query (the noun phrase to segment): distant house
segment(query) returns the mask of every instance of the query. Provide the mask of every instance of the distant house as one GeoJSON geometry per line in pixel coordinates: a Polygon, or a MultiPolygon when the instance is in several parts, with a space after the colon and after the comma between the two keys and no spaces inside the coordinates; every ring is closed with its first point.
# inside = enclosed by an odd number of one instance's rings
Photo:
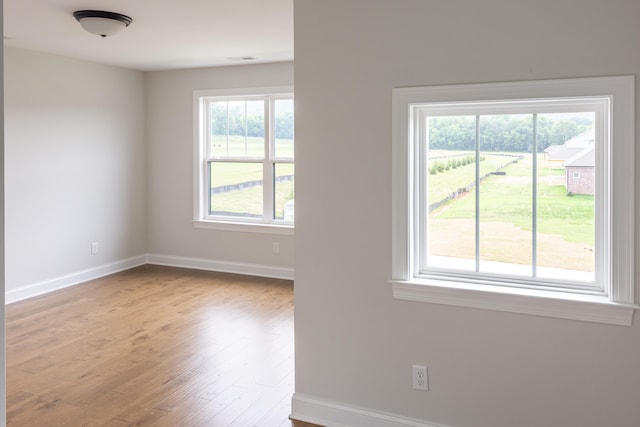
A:
{"type": "Polygon", "coordinates": [[[545,160],[563,162],[579,153],[589,146],[594,144],[595,138],[595,133],[593,128],[592,128],[574,137],[559,145],[552,145],[548,147],[543,151],[545,160]]]}
{"type": "Polygon", "coordinates": [[[566,160],[563,164],[565,168],[565,180],[567,192],[573,194],[582,194],[595,195],[595,145],[591,144],[576,155],[566,160]]]}
{"type": "Polygon", "coordinates": [[[565,169],[565,184],[568,193],[577,194],[595,194],[595,130],[592,128],[558,145],[552,145],[544,150],[544,158],[551,162],[561,162],[565,169]]]}

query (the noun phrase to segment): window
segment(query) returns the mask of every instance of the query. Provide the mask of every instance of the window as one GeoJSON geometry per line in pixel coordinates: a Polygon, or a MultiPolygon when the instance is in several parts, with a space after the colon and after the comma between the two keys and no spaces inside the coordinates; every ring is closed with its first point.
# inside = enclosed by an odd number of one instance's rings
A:
{"type": "Polygon", "coordinates": [[[406,88],[394,89],[393,192],[393,263],[392,282],[396,298],[630,325],[634,309],[633,282],[633,179],[628,175],[633,169],[633,78],[613,77],[512,83],[406,88]],[[592,179],[578,179],[581,171],[592,179]]]}
{"type": "Polygon", "coordinates": [[[195,91],[194,96],[194,106],[196,114],[195,135],[196,152],[195,181],[195,225],[199,227],[286,234],[291,234],[294,220],[294,102],[290,87],[226,91],[195,91]]]}

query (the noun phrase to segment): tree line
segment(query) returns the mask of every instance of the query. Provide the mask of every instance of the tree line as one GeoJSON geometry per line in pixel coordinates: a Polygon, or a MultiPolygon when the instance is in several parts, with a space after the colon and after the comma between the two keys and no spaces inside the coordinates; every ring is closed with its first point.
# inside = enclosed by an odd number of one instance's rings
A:
{"type": "MultiPolygon", "coordinates": [[[[240,106],[226,107],[225,103],[213,103],[210,108],[211,126],[211,131],[213,135],[245,136],[254,137],[265,137],[265,120],[263,112],[257,113],[247,112],[245,117],[245,109],[240,106]]],[[[293,112],[280,112],[275,115],[274,132],[275,137],[279,139],[293,139],[294,127],[294,116],[293,112]]]]}
{"type": "MultiPolygon", "coordinates": [[[[496,116],[480,116],[479,123],[479,136],[480,150],[486,151],[532,152],[533,143],[533,121],[531,115],[525,116],[498,115],[496,116]]],[[[454,117],[430,117],[429,122],[429,149],[434,150],[475,150],[476,128],[476,116],[456,116],[454,117]]],[[[536,128],[538,153],[542,151],[551,145],[561,144],[587,130],[593,126],[590,119],[583,117],[576,117],[560,120],[553,120],[544,116],[538,116],[536,128]]]]}

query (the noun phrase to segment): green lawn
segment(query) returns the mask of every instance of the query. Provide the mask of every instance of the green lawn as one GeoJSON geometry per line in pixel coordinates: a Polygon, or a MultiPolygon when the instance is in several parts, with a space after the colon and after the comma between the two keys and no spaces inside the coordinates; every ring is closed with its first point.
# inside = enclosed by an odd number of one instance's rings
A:
{"type": "MultiPolygon", "coordinates": [[[[433,175],[429,174],[427,179],[429,180],[429,193],[428,195],[430,204],[445,199],[449,194],[474,182],[476,173],[475,168],[475,162],[467,165],[459,167],[433,175]]],[[[502,166],[516,159],[515,157],[502,156],[483,153],[484,159],[480,163],[480,176],[496,170],[502,166]]],[[[436,161],[442,161],[442,159],[429,161],[430,166],[436,161]]],[[[437,154],[448,153],[451,155],[452,152],[443,152],[441,151],[437,154]]]]}
{"type": "MultiPolygon", "coordinates": [[[[211,143],[210,152],[213,156],[228,157],[247,157],[264,158],[265,146],[264,138],[254,137],[248,137],[233,135],[211,135],[211,143]]],[[[275,142],[275,156],[283,158],[293,158],[294,154],[294,142],[290,139],[277,139],[275,142]]]]}
{"type": "MultiPolygon", "coordinates": [[[[211,211],[224,212],[231,214],[263,216],[263,188],[261,184],[256,186],[214,194],[211,198],[211,211]]],[[[238,184],[250,181],[258,181],[263,179],[263,163],[223,162],[214,162],[211,167],[211,188],[221,187],[225,185],[238,184]]],[[[275,182],[275,209],[277,218],[283,218],[284,204],[294,197],[294,181],[289,181],[275,182]]],[[[277,163],[275,167],[275,177],[290,176],[295,175],[295,165],[291,163],[277,163]]]]}
{"type": "MultiPolygon", "coordinates": [[[[211,207],[213,211],[224,212],[233,215],[251,215],[259,217],[263,216],[263,211],[262,186],[258,186],[239,190],[216,194],[211,201],[211,207]]],[[[283,218],[284,214],[284,204],[289,200],[293,199],[294,191],[294,181],[286,181],[277,184],[275,194],[275,214],[276,218],[283,218]]]]}
{"type": "MultiPolygon", "coordinates": [[[[211,188],[219,187],[224,185],[235,184],[250,181],[263,180],[263,163],[223,162],[216,162],[212,164],[211,179],[211,188]]],[[[290,175],[294,175],[295,165],[291,163],[278,163],[276,166],[276,172],[277,176],[290,175]]]]}
{"type": "MultiPolygon", "coordinates": [[[[594,197],[590,195],[567,195],[562,178],[564,172],[561,165],[548,163],[540,158],[538,167],[537,206],[537,230],[541,233],[561,235],[565,241],[579,243],[594,246],[594,197]]],[[[480,198],[481,222],[500,222],[509,223],[527,231],[532,230],[532,192],[531,179],[532,165],[531,156],[527,155],[525,159],[504,168],[505,175],[491,175],[480,183],[480,198]]],[[[453,200],[431,214],[433,219],[469,219],[475,217],[475,188],[466,195],[453,200]]],[[[441,182],[449,182],[452,189],[459,184],[451,184],[458,181],[449,175],[459,174],[459,169],[443,175],[441,182]]]]}
{"type": "MultiPolygon", "coordinates": [[[[543,233],[561,235],[565,241],[586,244],[592,246],[594,242],[594,205],[593,196],[583,195],[567,196],[564,186],[557,185],[539,184],[538,188],[537,231],[543,233]]],[[[508,182],[508,177],[498,176],[491,176],[482,183],[480,189],[480,199],[481,221],[510,223],[524,230],[532,231],[532,195],[531,188],[526,184],[513,184],[508,182]]],[[[475,214],[475,197],[463,197],[449,202],[444,210],[434,212],[434,218],[441,219],[460,219],[473,218],[475,214]]]]}

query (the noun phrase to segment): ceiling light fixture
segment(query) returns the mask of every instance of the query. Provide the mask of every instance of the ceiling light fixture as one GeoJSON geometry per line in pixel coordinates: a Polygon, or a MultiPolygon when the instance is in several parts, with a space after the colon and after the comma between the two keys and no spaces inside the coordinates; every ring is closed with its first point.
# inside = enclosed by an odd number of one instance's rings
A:
{"type": "Polygon", "coordinates": [[[130,25],[132,21],[131,17],[121,14],[112,12],[93,10],[80,10],[74,12],[73,15],[83,28],[90,33],[98,35],[102,37],[112,36],[118,33],[122,30],[130,25]]]}

